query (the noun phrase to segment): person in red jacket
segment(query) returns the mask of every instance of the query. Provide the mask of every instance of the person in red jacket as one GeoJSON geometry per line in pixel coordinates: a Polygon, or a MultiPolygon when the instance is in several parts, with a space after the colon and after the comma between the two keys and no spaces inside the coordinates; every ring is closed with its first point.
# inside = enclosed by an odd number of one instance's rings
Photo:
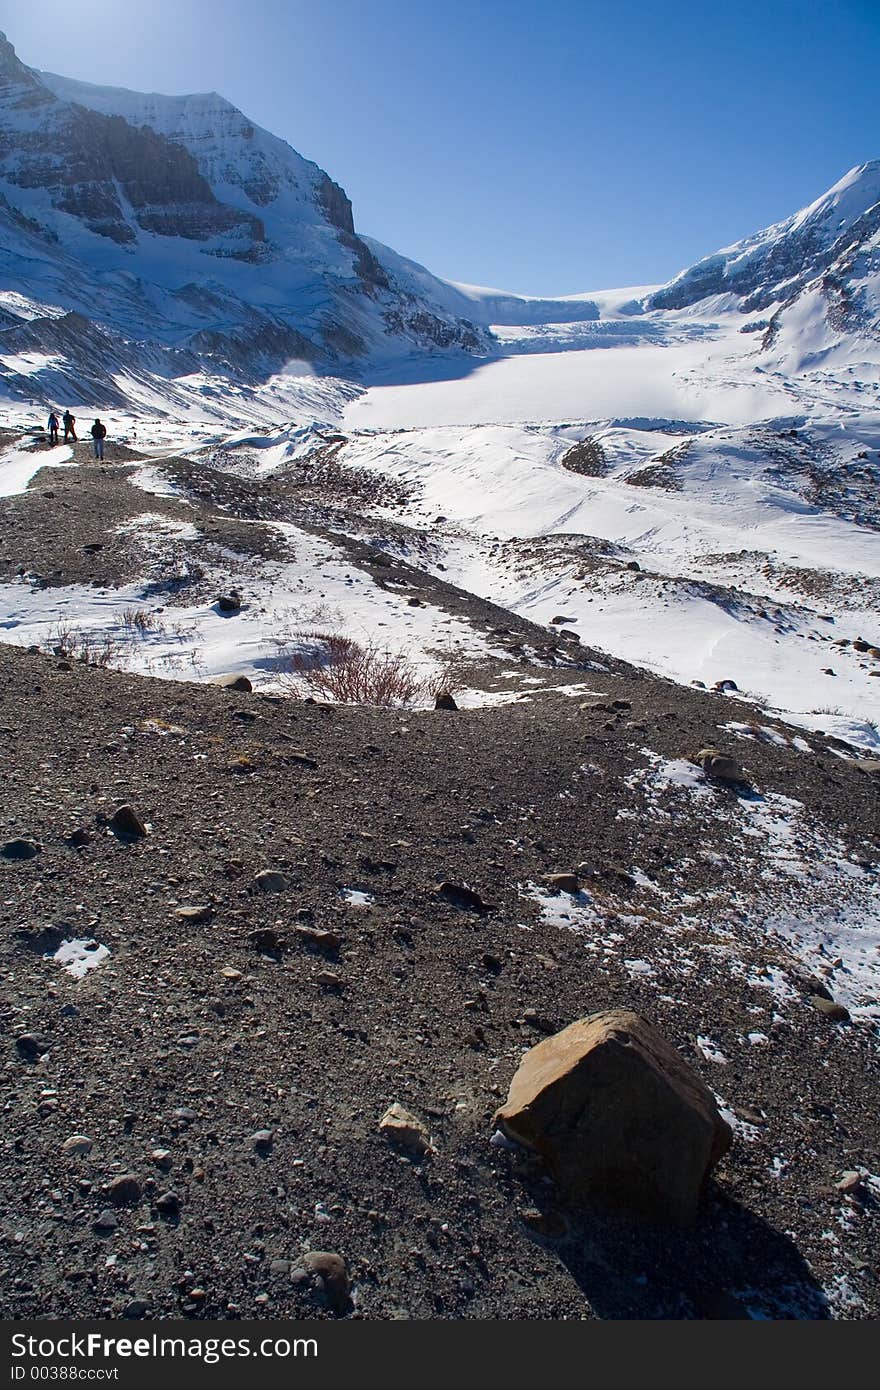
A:
{"type": "Polygon", "coordinates": [[[104,457],[104,440],[107,434],[106,426],[102,423],[100,419],[95,419],[93,426],[91,428],[91,434],[93,439],[94,451],[96,459],[103,461],[104,457]]]}

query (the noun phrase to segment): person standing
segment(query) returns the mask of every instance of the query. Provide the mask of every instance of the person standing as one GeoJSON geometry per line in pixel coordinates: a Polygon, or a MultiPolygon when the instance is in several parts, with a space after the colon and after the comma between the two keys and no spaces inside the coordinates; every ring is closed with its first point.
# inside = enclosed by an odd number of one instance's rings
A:
{"type": "Polygon", "coordinates": [[[70,438],[76,443],[77,437],[75,430],[75,426],[76,420],[68,408],[62,417],[64,426],[64,441],[66,444],[70,438]]]}
{"type": "Polygon", "coordinates": [[[48,429],[50,446],[54,446],[58,444],[59,429],[60,423],[58,417],[54,410],[50,412],[48,420],[48,429]]]}
{"type": "Polygon", "coordinates": [[[104,441],[107,433],[106,426],[102,423],[100,419],[95,419],[93,426],[91,428],[91,433],[93,440],[95,458],[101,461],[104,459],[104,441]]]}

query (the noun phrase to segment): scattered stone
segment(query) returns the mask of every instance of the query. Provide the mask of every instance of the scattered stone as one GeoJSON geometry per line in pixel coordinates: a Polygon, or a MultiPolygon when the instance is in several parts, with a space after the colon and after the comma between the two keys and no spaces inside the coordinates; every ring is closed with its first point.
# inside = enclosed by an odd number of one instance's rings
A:
{"type": "Polygon", "coordinates": [[[317,761],[310,755],[304,751],[300,750],[297,750],[286,753],[287,760],[298,765],[304,766],[313,770],[317,769],[318,765],[317,761]]]}
{"type": "Polygon", "coordinates": [[[108,1195],[114,1206],[122,1206],[135,1205],[140,1201],[142,1193],[141,1185],[137,1177],[131,1174],[125,1174],[114,1178],[110,1183],[107,1190],[108,1195]]]}
{"type": "Polygon", "coordinates": [[[723,679],[715,682],[712,688],[717,692],[738,691],[738,687],[735,681],[731,679],[723,679]]]}
{"type": "Polygon", "coordinates": [[[553,1034],[556,1030],[556,1024],[533,1008],[528,1008],[523,1011],[522,1018],[523,1023],[541,1032],[548,1034],[553,1034]]]}
{"type": "Polygon", "coordinates": [[[555,626],[572,624],[577,622],[578,619],[560,615],[557,615],[550,619],[550,625],[555,626]]]}
{"type": "Polygon", "coordinates": [[[350,1282],[345,1262],[340,1255],[334,1252],[310,1251],[303,1256],[302,1265],[308,1273],[320,1280],[324,1293],[331,1308],[338,1313],[344,1312],[350,1304],[350,1282]]]}
{"type": "Polygon", "coordinates": [[[266,1129],[262,1129],[257,1131],[250,1136],[250,1142],[254,1148],[260,1151],[268,1151],[272,1146],[274,1135],[272,1130],[266,1129]]]}
{"type": "Polygon", "coordinates": [[[131,839],[142,838],[148,834],[145,824],[130,804],[122,804],[114,813],[108,822],[110,830],[118,836],[131,839]]]}
{"type": "Polygon", "coordinates": [[[745,772],[736,760],[714,748],[701,749],[694,760],[702,767],[705,775],[714,780],[733,783],[747,783],[745,772]]]}
{"type": "Polygon", "coordinates": [[[831,999],[827,999],[817,994],[809,995],[809,1003],[819,1012],[826,1016],[832,1022],[848,1023],[852,1020],[849,1011],[842,1005],[831,999]]]}
{"type": "Polygon", "coordinates": [[[575,874],[564,872],[554,872],[543,876],[543,881],[556,890],[560,892],[575,894],[579,892],[579,880],[575,874]]]}
{"type": "Polygon", "coordinates": [[[26,860],[34,858],[42,852],[43,846],[35,840],[24,838],[17,838],[6,842],[0,848],[0,856],[10,860],[26,860]]]}
{"type": "Polygon", "coordinates": [[[145,1317],[149,1310],[150,1305],[148,1301],[140,1298],[136,1298],[127,1303],[122,1310],[122,1316],[124,1319],[137,1320],[145,1317]]]}
{"type": "Polygon", "coordinates": [[[29,1061],[35,1061],[50,1049],[51,1043],[46,1037],[40,1034],[25,1033],[16,1038],[16,1047],[21,1057],[29,1061]]]}
{"type": "Polygon", "coordinates": [[[231,966],[223,966],[220,971],[222,977],[230,981],[236,981],[243,978],[243,972],[231,966]]]}
{"type": "Polygon", "coordinates": [[[330,971],[325,970],[318,973],[316,977],[316,982],[321,986],[328,989],[341,990],[344,986],[344,981],[341,975],[330,971]]]}
{"type": "Polygon", "coordinates": [[[203,923],[209,921],[214,915],[214,908],[206,903],[205,905],[185,905],[176,909],[175,916],[184,921],[192,923],[203,923]]]}
{"type": "Polygon", "coordinates": [[[424,1155],[433,1151],[428,1131],[418,1118],[395,1101],[386,1111],[379,1122],[379,1129],[392,1144],[413,1154],[424,1155]]]}
{"type": "Polygon", "coordinates": [[[258,891],[265,893],[280,893],[287,890],[287,880],[284,874],[278,871],[267,869],[258,873],[253,880],[254,886],[258,891]]]}
{"type": "Polygon", "coordinates": [[[860,1171],[851,1170],[843,1173],[840,1179],[834,1184],[835,1190],[843,1195],[854,1197],[864,1193],[865,1187],[864,1175],[860,1171]]]}
{"type": "Polygon", "coordinates": [[[438,895],[454,906],[465,909],[480,912],[487,912],[493,909],[484,900],[480,894],[466,885],[445,881],[439,884],[436,890],[438,895]]]}
{"type": "Polygon", "coordinates": [[[168,1191],[161,1194],[156,1198],[155,1205],[158,1211],[166,1218],[174,1218],[179,1214],[182,1204],[180,1196],[173,1191],[168,1191]]]}
{"type": "Polygon", "coordinates": [[[338,933],[328,929],[322,929],[302,925],[294,926],[294,932],[297,938],[305,945],[327,952],[336,952],[342,944],[342,939],[338,933]]]}
{"type": "Polygon", "coordinates": [[[627,562],[626,569],[633,572],[640,572],[641,568],[639,562],[634,560],[627,562]]]}
{"type": "Polygon", "coordinates": [[[87,1136],[80,1134],[75,1134],[68,1137],[63,1143],[61,1147],[63,1152],[76,1156],[85,1156],[89,1154],[93,1146],[93,1140],[87,1136]]]}
{"type": "Polygon", "coordinates": [[[245,693],[251,693],[253,689],[252,683],[248,677],[241,673],[228,673],[216,677],[210,683],[229,691],[245,693]]]}
{"type": "Polygon", "coordinates": [[[712,1092],[657,1030],[643,1018],[627,1010],[610,1010],[578,1021],[529,1050],[512,1080],[507,1100],[493,1117],[507,1137],[541,1154],[551,1168],[561,1191],[573,1202],[597,1202],[675,1224],[689,1224],[695,1219],[699,1199],[711,1169],[729,1149],[733,1133],[720,1115],[712,1092]]]}
{"type": "Polygon", "coordinates": [[[247,940],[252,947],[261,951],[276,952],[280,949],[281,941],[277,931],[272,928],[257,928],[248,933],[247,940]]]}
{"type": "Polygon", "coordinates": [[[241,609],[242,603],[241,596],[236,592],[232,592],[221,594],[216,601],[216,605],[219,611],[224,614],[229,614],[238,613],[241,609]]]}
{"type": "Polygon", "coordinates": [[[106,1208],[101,1211],[96,1217],[93,1223],[93,1228],[99,1232],[108,1233],[118,1228],[118,1218],[112,1209],[106,1208]]]}
{"type": "Polygon", "coordinates": [[[66,839],[67,844],[74,848],[79,848],[91,843],[93,836],[91,832],[85,827],[76,827],[66,839]]]}
{"type": "Polygon", "coordinates": [[[152,1162],[163,1171],[168,1171],[172,1167],[173,1161],[173,1157],[170,1150],[163,1148],[157,1148],[151,1152],[150,1157],[152,1162]]]}
{"type": "Polygon", "coordinates": [[[450,691],[446,690],[438,693],[435,700],[435,710],[447,710],[454,711],[458,709],[458,706],[450,691]]]}

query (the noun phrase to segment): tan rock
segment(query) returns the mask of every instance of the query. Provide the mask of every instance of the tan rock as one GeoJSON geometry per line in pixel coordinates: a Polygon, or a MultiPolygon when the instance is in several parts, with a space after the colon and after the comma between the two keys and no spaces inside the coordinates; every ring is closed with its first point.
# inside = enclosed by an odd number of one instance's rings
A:
{"type": "Polygon", "coordinates": [[[508,1099],[493,1118],[507,1136],[541,1154],[553,1172],[562,1194],[575,1203],[604,1204],[667,1223],[688,1224],[695,1219],[699,1198],[711,1169],[730,1147],[732,1132],[720,1115],[711,1091],[650,1022],[627,1010],[610,1010],[578,1021],[532,1048],[524,1057],[510,1085],[508,1099]]]}
{"type": "Polygon", "coordinates": [[[432,1151],[429,1133],[421,1121],[396,1101],[386,1110],[379,1123],[379,1130],[396,1146],[416,1155],[423,1155],[432,1151]]]}
{"type": "Polygon", "coordinates": [[[248,677],[242,673],[229,673],[215,677],[210,683],[228,690],[245,693],[250,693],[253,689],[252,683],[248,677]]]}

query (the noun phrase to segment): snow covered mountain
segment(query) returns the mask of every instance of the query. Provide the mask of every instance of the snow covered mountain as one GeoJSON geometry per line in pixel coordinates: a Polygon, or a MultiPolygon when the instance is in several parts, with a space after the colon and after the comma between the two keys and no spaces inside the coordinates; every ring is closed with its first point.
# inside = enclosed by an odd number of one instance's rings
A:
{"type": "Polygon", "coordinates": [[[261,383],[291,362],[338,369],[366,360],[440,348],[484,352],[491,337],[432,296],[432,285],[399,284],[355,231],[350,201],[326,173],[215,94],[170,98],[97,87],[28,69],[0,35],[0,261],[3,317],[6,390],[13,395],[56,397],[107,406],[137,399],[138,387],[149,394],[198,373],[244,387],[261,383]]]}

